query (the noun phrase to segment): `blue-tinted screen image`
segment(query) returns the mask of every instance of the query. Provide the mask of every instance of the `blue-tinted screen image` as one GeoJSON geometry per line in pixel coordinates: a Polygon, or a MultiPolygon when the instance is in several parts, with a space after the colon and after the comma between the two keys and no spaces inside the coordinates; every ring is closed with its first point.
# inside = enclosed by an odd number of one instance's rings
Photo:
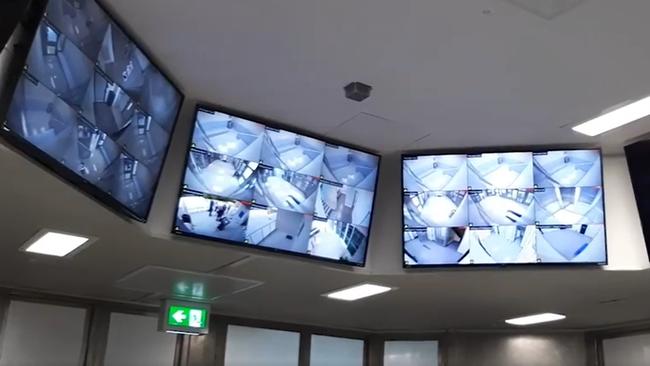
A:
{"type": "Polygon", "coordinates": [[[379,163],[377,156],[347,147],[328,143],[309,136],[277,128],[201,106],[197,111],[181,196],[174,229],[175,233],[278,251],[303,255],[356,265],[364,265],[379,163]],[[223,214],[218,211],[214,214],[215,207],[227,208],[223,214]]]}
{"type": "Polygon", "coordinates": [[[326,145],[322,171],[322,179],[335,183],[369,191],[373,191],[377,178],[377,170],[379,158],[373,155],[341,146],[326,145]]]}
{"type": "Polygon", "coordinates": [[[534,154],[534,178],[536,186],[544,188],[553,187],[596,187],[602,185],[601,162],[601,157],[599,151],[593,150],[574,150],[572,151],[554,151],[534,154]]]}
{"type": "Polygon", "coordinates": [[[404,230],[404,251],[410,254],[405,258],[406,264],[413,265],[418,263],[412,258],[416,258],[422,262],[427,263],[452,264],[456,264],[462,259],[465,254],[460,248],[462,243],[466,242],[469,231],[464,225],[463,227],[432,227],[410,228],[404,230]]]}
{"type": "Polygon", "coordinates": [[[487,190],[473,191],[469,193],[470,198],[469,209],[469,225],[476,226],[511,225],[531,225],[535,224],[535,208],[534,191],[531,189],[485,189],[487,190]]]}
{"type": "Polygon", "coordinates": [[[601,154],[599,150],[562,150],[558,151],[493,153],[460,155],[403,156],[403,215],[404,265],[409,266],[448,265],[530,264],[541,263],[579,263],[602,264],[607,262],[604,204],[602,181],[601,154]]]}
{"type": "Polygon", "coordinates": [[[467,185],[469,189],[478,189],[499,188],[503,189],[514,188],[529,188],[534,186],[533,179],[533,159],[531,153],[519,152],[510,152],[508,153],[492,153],[473,155],[469,155],[467,160],[468,170],[468,181],[467,185]]]}
{"type": "Polygon", "coordinates": [[[252,201],[254,196],[254,189],[256,181],[256,171],[258,164],[257,162],[251,162],[235,158],[230,156],[197,149],[192,149],[189,154],[185,180],[185,189],[196,192],[202,192],[231,198],[241,200],[252,201]]]}
{"type": "Polygon", "coordinates": [[[256,172],[256,180],[254,200],[255,203],[303,213],[313,213],[316,199],[318,184],[318,178],[272,167],[260,166],[256,172]]]}
{"type": "Polygon", "coordinates": [[[600,224],[604,224],[603,196],[601,187],[577,187],[573,188],[563,187],[557,187],[555,188],[540,188],[535,191],[536,219],[539,224],[548,225],[600,224]]]}
{"type": "Polygon", "coordinates": [[[172,83],[164,77],[143,52],[110,18],[94,0],[50,0],[34,37],[23,74],[14,93],[5,124],[10,136],[19,138],[29,143],[27,150],[36,149],[50,158],[47,162],[50,167],[75,183],[84,182],[90,183],[89,192],[139,220],[146,220],[182,97],[172,83]]]}
{"type": "Polygon", "coordinates": [[[447,226],[451,227],[468,225],[468,203],[469,199],[467,191],[437,191],[435,192],[412,192],[404,195],[404,223],[407,228],[447,226]]]}
{"type": "Polygon", "coordinates": [[[342,185],[337,185],[322,181],[318,188],[318,197],[316,201],[316,208],[315,215],[321,217],[368,227],[370,223],[374,196],[374,192],[342,185]]]}
{"type": "Polygon", "coordinates": [[[444,191],[463,190],[467,189],[467,155],[443,155],[441,156],[424,156],[403,158],[403,187],[405,191],[410,192],[433,191],[444,191]]]}

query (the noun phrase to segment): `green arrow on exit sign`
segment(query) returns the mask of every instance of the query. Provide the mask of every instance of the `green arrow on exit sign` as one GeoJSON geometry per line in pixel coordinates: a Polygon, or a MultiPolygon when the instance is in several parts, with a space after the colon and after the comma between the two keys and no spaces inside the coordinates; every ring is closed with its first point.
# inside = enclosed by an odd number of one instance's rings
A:
{"type": "Polygon", "coordinates": [[[167,324],[174,327],[185,327],[201,329],[207,327],[207,312],[205,309],[195,308],[184,306],[170,306],[168,313],[167,324]]]}

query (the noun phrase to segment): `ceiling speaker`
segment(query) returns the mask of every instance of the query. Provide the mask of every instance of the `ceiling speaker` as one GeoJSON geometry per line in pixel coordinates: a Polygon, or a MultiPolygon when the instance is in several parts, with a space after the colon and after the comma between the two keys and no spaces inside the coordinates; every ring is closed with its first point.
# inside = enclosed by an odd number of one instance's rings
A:
{"type": "Polygon", "coordinates": [[[525,10],[545,19],[550,20],[574,8],[585,0],[505,0],[525,10]]]}

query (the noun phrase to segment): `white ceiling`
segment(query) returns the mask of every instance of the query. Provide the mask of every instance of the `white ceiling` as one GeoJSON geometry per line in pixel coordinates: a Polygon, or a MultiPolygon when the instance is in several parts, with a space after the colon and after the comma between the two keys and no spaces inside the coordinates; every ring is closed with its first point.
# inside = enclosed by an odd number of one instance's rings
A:
{"type": "Polygon", "coordinates": [[[152,301],[150,293],[116,288],[114,282],[146,264],[233,276],[266,282],[260,287],[222,299],[214,304],[215,311],[232,315],[337,327],[386,331],[502,327],[504,318],[537,311],[565,312],[570,318],[558,326],[566,328],[586,328],[650,318],[650,271],[603,271],[595,269],[510,269],[402,271],[400,255],[389,256],[385,253],[400,253],[399,199],[398,167],[398,150],[483,146],[580,143],[603,145],[608,151],[619,152],[623,142],[650,131],[647,119],[597,139],[576,136],[566,125],[582,121],[617,103],[650,95],[650,42],[649,3],[645,0],[589,0],[551,20],[543,19],[501,0],[328,0],[223,1],[205,0],[105,0],[108,5],[176,80],[187,96],[149,224],[128,223],[15,152],[0,149],[0,165],[5,173],[0,180],[0,285],[120,301],[152,301]],[[169,233],[194,105],[197,100],[222,105],[385,153],[379,190],[380,210],[371,238],[368,268],[351,269],[172,237],[169,233]],[[69,261],[30,256],[16,249],[42,227],[92,235],[101,239],[69,261]],[[353,304],[334,302],[319,294],[363,281],[379,282],[400,288],[396,292],[353,304]],[[374,86],[373,96],[361,104],[344,99],[342,87],[354,79],[374,86]]]}
{"type": "Polygon", "coordinates": [[[478,146],[579,143],[603,143],[608,148],[619,149],[621,141],[650,130],[648,120],[595,140],[574,134],[569,127],[590,118],[619,103],[650,95],[648,24],[646,15],[650,12],[650,2],[643,0],[588,0],[549,21],[502,0],[328,0],[223,1],[205,0],[172,1],[168,0],[104,0],[173,75],[190,97],[241,110],[380,151],[478,146]],[[373,96],[362,104],[344,99],[342,87],[355,79],[373,85],[373,96]],[[363,112],[384,118],[380,121],[364,118],[345,123],[363,112]]]}

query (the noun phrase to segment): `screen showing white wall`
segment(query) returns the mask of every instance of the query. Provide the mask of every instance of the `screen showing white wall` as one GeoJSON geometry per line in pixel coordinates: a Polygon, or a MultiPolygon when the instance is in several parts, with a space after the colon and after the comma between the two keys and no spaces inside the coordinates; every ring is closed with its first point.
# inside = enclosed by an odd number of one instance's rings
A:
{"type": "Polygon", "coordinates": [[[388,341],[384,343],[384,366],[438,366],[438,341],[388,341]]]}
{"type": "Polygon", "coordinates": [[[6,321],[6,327],[4,331],[2,348],[0,350],[0,366],[41,366],[45,365],[62,366],[74,366],[79,365],[82,359],[86,313],[86,309],[82,308],[16,301],[11,301],[6,321]]]}
{"type": "Polygon", "coordinates": [[[310,366],[364,366],[364,340],[342,338],[316,335],[312,335],[311,339],[310,358],[310,366]]]}
{"type": "Polygon", "coordinates": [[[582,263],[605,264],[607,260],[601,155],[599,150],[564,150],[558,151],[493,153],[477,154],[403,156],[403,218],[404,262],[405,266],[534,263],[582,263]]]}
{"type": "Polygon", "coordinates": [[[298,366],[300,337],[299,333],[293,332],[237,326],[229,325],[227,332],[225,362],[225,366],[298,366]]]}
{"type": "Polygon", "coordinates": [[[639,335],[606,339],[603,342],[605,366],[645,366],[650,365],[650,334],[641,334],[639,335]]]}
{"type": "Polygon", "coordinates": [[[263,124],[205,108],[197,110],[191,148],[188,154],[183,189],[179,201],[174,231],[176,233],[336,261],[357,265],[365,264],[379,163],[378,156],[284,130],[275,129],[263,124]]]}
{"type": "Polygon", "coordinates": [[[157,317],[117,313],[111,313],[106,353],[103,366],[173,366],[177,336],[172,334],[157,332],[157,317]]]}

